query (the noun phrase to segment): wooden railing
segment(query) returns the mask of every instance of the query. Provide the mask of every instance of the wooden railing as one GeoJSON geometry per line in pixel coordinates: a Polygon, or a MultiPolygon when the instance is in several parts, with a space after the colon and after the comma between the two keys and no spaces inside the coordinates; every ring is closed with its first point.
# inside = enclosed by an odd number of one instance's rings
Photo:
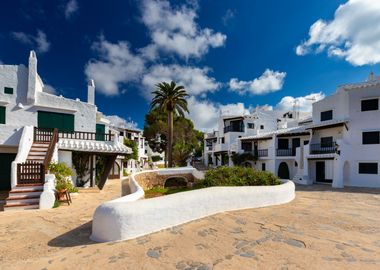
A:
{"type": "Polygon", "coordinates": [[[296,154],[295,148],[290,148],[288,149],[277,149],[276,154],[278,156],[295,156],[296,154]]]}
{"type": "Polygon", "coordinates": [[[326,143],[314,144],[310,144],[310,154],[328,154],[335,153],[337,150],[337,146],[335,142],[324,142],[326,143]]]}
{"type": "Polygon", "coordinates": [[[50,143],[49,144],[45,158],[43,164],[45,169],[45,173],[48,170],[49,164],[51,161],[55,148],[56,144],[58,141],[58,131],[57,129],[53,129],[53,130],[50,143]]]}
{"type": "Polygon", "coordinates": [[[59,138],[69,139],[86,140],[106,141],[112,141],[114,134],[108,133],[109,134],[105,133],[85,132],[77,131],[71,132],[59,131],[59,138]]]}
{"type": "Polygon", "coordinates": [[[45,181],[45,168],[44,164],[35,162],[24,162],[26,163],[21,163],[17,164],[17,184],[25,185],[32,184],[43,184],[45,181]]]}
{"type": "Polygon", "coordinates": [[[53,129],[44,128],[40,128],[34,127],[34,142],[50,142],[52,138],[53,134],[53,129]]]}

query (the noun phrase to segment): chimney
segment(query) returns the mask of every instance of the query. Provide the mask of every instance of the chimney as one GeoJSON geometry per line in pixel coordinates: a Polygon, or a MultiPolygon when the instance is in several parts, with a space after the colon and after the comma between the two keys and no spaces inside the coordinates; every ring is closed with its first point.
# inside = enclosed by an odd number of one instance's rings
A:
{"type": "Polygon", "coordinates": [[[90,79],[88,83],[88,97],[87,102],[90,104],[95,105],[95,84],[93,79],[90,79]]]}
{"type": "Polygon", "coordinates": [[[37,59],[35,51],[31,50],[30,53],[28,67],[28,76],[27,103],[30,104],[34,104],[36,98],[36,94],[37,74],[37,59]]]}

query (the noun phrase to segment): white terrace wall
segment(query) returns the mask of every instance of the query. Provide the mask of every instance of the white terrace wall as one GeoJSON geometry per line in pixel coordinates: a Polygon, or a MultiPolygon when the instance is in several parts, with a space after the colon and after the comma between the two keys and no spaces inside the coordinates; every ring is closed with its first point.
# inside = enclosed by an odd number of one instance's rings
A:
{"type": "Polygon", "coordinates": [[[93,218],[91,239],[98,242],[117,241],[131,239],[164,229],[225,211],[261,207],[286,203],[294,199],[295,195],[295,188],[294,183],[290,181],[286,181],[282,184],[277,186],[223,187],[213,187],[174,194],[161,197],[144,200],[137,200],[143,197],[143,190],[134,179],[134,174],[130,178],[131,190],[135,192],[127,196],[108,202],[104,203],[97,208],[93,218]]]}

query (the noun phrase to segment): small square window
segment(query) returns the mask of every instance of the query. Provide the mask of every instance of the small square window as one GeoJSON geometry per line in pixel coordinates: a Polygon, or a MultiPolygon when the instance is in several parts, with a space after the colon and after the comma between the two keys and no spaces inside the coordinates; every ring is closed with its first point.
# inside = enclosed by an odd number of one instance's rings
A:
{"type": "Polygon", "coordinates": [[[7,94],[13,94],[13,88],[9,87],[4,87],[4,93],[7,94]]]}
{"type": "Polygon", "coordinates": [[[375,98],[377,99],[371,99],[361,100],[361,111],[369,111],[378,110],[379,108],[379,99],[375,98]]]}
{"type": "Polygon", "coordinates": [[[333,111],[332,110],[326,111],[321,112],[320,118],[321,117],[320,121],[325,121],[334,119],[333,118],[333,111]]]}
{"type": "Polygon", "coordinates": [[[254,129],[254,123],[248,123],[247,125],[248,129],[254,129]]]}
{"type": "Polygon", "coordinates": [[[373,132],[363,132],[362,135],[362,144],[380,144],[380,133],[379,131],[375,131],[373,132]]]}
{"type": "Polygon", "coordinates": [[[260,129],[264,129],[264,125],[260,125],[260,129]]]}
{"type": "Polygon", "coordinates": [[[359,163],[359,174],[378,174],[378,163],[359,163]]]}

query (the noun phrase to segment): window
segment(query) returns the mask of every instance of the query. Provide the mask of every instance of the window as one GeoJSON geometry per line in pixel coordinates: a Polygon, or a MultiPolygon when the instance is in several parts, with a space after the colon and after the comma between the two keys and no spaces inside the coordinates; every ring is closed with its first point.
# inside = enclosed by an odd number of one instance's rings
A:
{"type": "Polygon", "coordinates": [[[374,131],[372,132],[363,132],[362,135],[362,144],[380,144],[380,132],[378,131],[374,131]]]}
{"type": "Polygon", "coordinates": [[[371,99],[361,100],[361,111],[367,111],[378,110],[379,108],[379,99],[375,98],[377,99],[371,99]]]}
{"type": "Polygon", "coordinates": [[[359,163],[359,174],[378,174],[378,163],[359,163]]]}
{"type": "Polygon", "coordinates": [[[278,149],[289,149],[289,140],[287,139],[278,139],[278,149]]]}
{"type": "Polygon", "coordinates": [[[254,123],[248,123],[247,125],[248,129],[254,129],[254,123]]]}
{"type": "Polygon", "coordinates": [[[0,124],[6,124],[6,108],[1,106],[0,107],[0,124]]]}
{"type": "Polygon", "coordinates": [[[264,129],[264,125],[260,125],[260,129],[264,129]]]}
{"type": "Polygon", "coordinates": [[[321,120],[319,121],[325,121],[334,119],[333,118],[333,111],[331,110],[327,111],[325,111],[321,112],[321,120]]]}
{"type": "Polygon", "coordinates": [[[265,171],[266,169],[266,164],[264,163],[262,163],[262,171],[265,171]]]}
{"type": "Polygon", "coordinates": [[[38,111],[38,127],[41,128],[47,128],[49,129],[56,128],[60,131],[67,132],[73,132],[74,128],[75,116],[72,114],[57,113],[53,112],[38,111]]]}
{"type": "Polygon", "coordinates": [[[124,132],[121,131],[120,134],[120,136],[124,136],[124,132]]]}
{"type": "Polygon", "coordinates": [[[250,142],[242,142],[242,149],[245,151],[252,151],[252,143],[250,142]]]}
{"type": "Polygon", "coordinates": [[[223,144],[225,143],[225,138],[223,137],[221,138],[220,139],[220,143],[223,144]]]}
{"type": "Polygon", "coordinates": [[[4,93],[7,94],[13,94],[13,88],[9,87],[4,87],[4,93]]]}
{"type": "Polygon", "coordinates": [[[331,147],[333,144],[333,137],[323,137],[320,139],[321,143],[321,147],[331,147]]]}
{"type": "Polygon", "coordinates": [[[303,143],[303,145],[308,145],[309,144],[309,140],[305,140],[303,143]]]}

